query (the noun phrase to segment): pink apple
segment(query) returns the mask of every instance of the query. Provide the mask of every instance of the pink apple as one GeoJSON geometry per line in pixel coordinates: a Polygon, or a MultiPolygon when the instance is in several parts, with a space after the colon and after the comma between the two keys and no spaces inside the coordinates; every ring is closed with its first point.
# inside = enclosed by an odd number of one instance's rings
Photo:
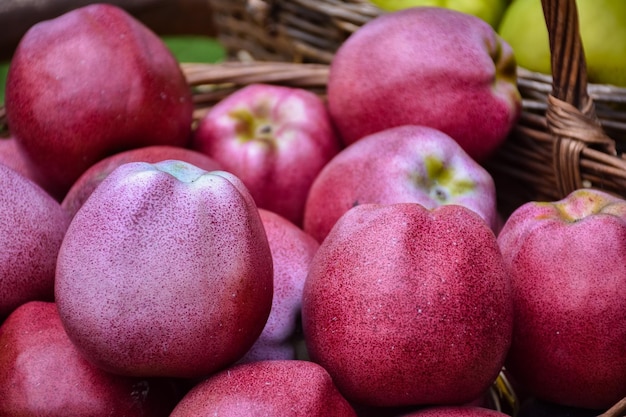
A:
{"type": "Polygon", "coordinates": [[[249,189],[258,206],[281,215],[297,225],[301,225],[305,202],[311,183],[322,168],[339,150],[340,145],[323,100],[311,92],[302,89],[264,84],[252,84],[235,92],[212,108],[201,120],[195,132],[192,147],[210,156],[223,165],[224,169],[237,175],[249,189]]]}
{"type": "Polygon", "coordinates": [[[70,218],[57,201],[29,179],[7,166],[0,164],[0,228],[0,239],[2,246],[0,253],[0,321],[23,303],[33,300],[53,300],[54,284],[57,255],[66,231],[70,222],[70,218]]]}
{"type": "Polygon", "coordinates": [[[408,124],[426,125],[440,130],[457,140],[470,156],[482,163],[504,140],[517,120],[521,110],[521,98],[516,83],[516,63],[510,46],[501,39],[490,26],[479,18],[450,9],[431,7],[416,7],[381,15],[362,26],[341,45],[331,63],[327,89],[329,110],[342,138],[349,145],[369,134],[391,127],[408,124]]]}
{"type": "Polygon", "coordinates": [[[122,150],[151,145],[186,146],[190,138],[193,107],[190,90],[177,61],[157,35],[121,8],[103,3],[88,5],[68,12],[56,18],[36,24],[23,36],[12,58],[7,78],[5,106],[8,123],[15,138],[36,167],[39,180],[50,193],[60,200],[78,177],[90,166],[104,157],[122,150]]]}
{"type": "Polygon", "coordinates": [[[491,175],[468,155],[452,138],[437,130],[422,126],[408,125],[387,129],[370,135],[344,149],[323,168],[311,187],[305,208],[303,229],[321,242],[341,215],[356,205],[367,203],[384,203],[413,202],[421,204],[427,208],[433,208],[448,204],[462,205],[476,211],[495,231],[498,227],[498,218],[495,186],[491,175]]]}
{"type": "Polygon", "coordinates": [[[312,262],[303,292],[302,317],[306,345],[311,358],[328,370],[340,391],[349,401],[360,404],[388,407],[443,404],[464,404],[481,396],[495,380],[501,369],[510,344],[513,323],[510,285],[494,233],[476,213],[462,206],[448,205],[429,210],[416,203],[397,203],[387,205],[365,204],[354,207],[341,217],[321,245],[312,262]]]}
{"type": "Polygon", "coordinates": [[[260,216],[266,233],[273,260],[274,280],[274,294],[271,312],[263,331],[251,349],[239,362],[246,362],[264,360],[277,360],[296,359],[296,348],[293,340],[300,320],[302,293],[310,263],[319,246],[318,242],[312,237],[280,215],[263,209],[259,209],[260,216]]]}
{"type": "Polygon", "coordinates": [[[179,160],[187,162],[207,171],[221,170],[221,165],[211,158],[201,153],[185,148],[165,145],[161,146],[156,145],[134,149],[117,153],[99,161],[85,171],[72,186],[65,196],[61,203],[62,207],[65,209],[73,216],[100,183],[116,168],[125,163],[132,162],[145,162],[154,163],[165,160],[179,160]]]}
{"type": "Polygon", "coordinates": [[[516,324],[510,353],[507,359],[507,369],[517,383],[534,397],[562,405],[599,409],[607,409],[626,395],[626,200],[596,190],[582,189],[573,192],[562,200],[551,202],[529,202],[518,208],[507,220],[498,238],[505,262],[512,281],[516,324]]]}
{"type": "Polygon", "coordinates": [[[271,309],[273,290],[273,270],[271,253],[257,207],[242,183],[232,174],[221,171],[208,172],[186,162],[171,160],[154,163],[132,162],[119,166],[98,186],[74,217],[67,231],[58,255],[55,294],[60,316],[69,337],[87,359],[106,371],[133,376],[162,376],[193,378],[205,376],[239,360],[251,347],[262,331],[271,309]]]}
{"type": "Polygon", "coordinates": [[[196,386],[181,400],[172,413],[170,417],[190,417],[216,415],[223,417],[258,416],[271,417],[330,417],[356,417],[356,413],[343,396],[339,393],[327,371],[319,365],[308,361],[294,360],[277,360],[273,361],[261,361],[237,365],[211,376],[196,386]]]}
{"type": "Polygon", "coordinates": [[[167,417],[181,396],[173,382],[164,380],[122,377],[104,372],[85,360],[69,339],[63,328],[55,304],[51,302],[31,301],[15,309],[0,328],[0,399],[0,416],[41,416],[54,417],[77,416],[104,416],[167,417]]]}

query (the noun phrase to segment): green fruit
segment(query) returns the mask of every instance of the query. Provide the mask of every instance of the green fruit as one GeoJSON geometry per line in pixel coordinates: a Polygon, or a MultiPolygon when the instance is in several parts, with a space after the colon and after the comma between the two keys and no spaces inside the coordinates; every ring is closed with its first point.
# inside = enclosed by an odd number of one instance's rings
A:
{"type": "MultiPolygon", "coordinates": [[[[580,31],[587,63],[588,81],[594,83],[626,86],[626,0],[577,0],[580,31]]],[[[537,0],[514,0],[504,14],[498,32],[513,47],[518,65],[533,71],[551,74],[551,68],[548,35],[545,23],[541,2],[537,0]]]]}
{"type": "Polygon", "coordinates": [[[386,11],[395,11],[407,8],[422,6],[430,6],[447,8],[476,16],[489,23],[492,27],[497,28],[510,0],[371,0],[371,3],[386,11]]]}

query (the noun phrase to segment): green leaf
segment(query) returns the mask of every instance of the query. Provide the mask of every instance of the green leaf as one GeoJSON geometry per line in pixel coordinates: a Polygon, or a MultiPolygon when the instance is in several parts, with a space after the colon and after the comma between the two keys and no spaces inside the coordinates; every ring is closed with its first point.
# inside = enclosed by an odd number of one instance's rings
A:
{"type": "Polygon", "coordinates": [[[209,63],[218,62],[224,60],[226,56],[225,48],[214,38],[202,36],[184,35],[178,36],[162,36],[162,39],[174,55],[179,62],[188,62],[209,63]]]}
{"type": "Polygon", "coordinates": [[[6,84],[6,80],[9,67],[9,63],[7,62],[0,62],[0,105],[3,105],[4,101],[6,84]]]}

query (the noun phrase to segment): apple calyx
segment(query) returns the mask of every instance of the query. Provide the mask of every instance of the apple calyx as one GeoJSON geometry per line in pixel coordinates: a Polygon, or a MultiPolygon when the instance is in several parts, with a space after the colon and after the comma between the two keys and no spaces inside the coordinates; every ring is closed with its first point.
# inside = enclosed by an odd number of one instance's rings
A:
{"type": "Polygon", "coordinates": [[[428,156],[424,158],[425,176],[417,174],[414,178],[415,184],[419,187],[428,190],[431,198],[441,204],[445,204],[453,198],[470,191],[475,188],[475,184],[469,180],[455,178],[455,170],[450,166],[444,163],[441,159],[434,156],[428,156]]]}
{"type": "Polygon", "coordinates": [[[207,171],[187,162],[176,160],[167,160],[152,164],[155,169],[169,174],[180,181],[186,183],[192,183],[202,176],[207,173],[207,171]]]}
{"type": "Polygon", "coordinates": [[[235,120],[236,126],[237,138],[244,143],[252,141],[257,141],[263,143],[272,144],[275,142],[274,129],[270,116],[271,111],[269,103],[265,102],[260,102],[251,109],[241,108],[231,111],[228,116],[235,120]]]}
{"type": "Polygon", "coordinates": [[[590,216],[599,214],[614,215],[620,217],[626,216],[626,204],[621,200],[609,194],[590,189],[580,189],[573,192],[563,199],[552,203],[538,203],[541,204],[552,205],[561,219],[566,222],[571,223],[575,223],[581,221],[590,216]]]}

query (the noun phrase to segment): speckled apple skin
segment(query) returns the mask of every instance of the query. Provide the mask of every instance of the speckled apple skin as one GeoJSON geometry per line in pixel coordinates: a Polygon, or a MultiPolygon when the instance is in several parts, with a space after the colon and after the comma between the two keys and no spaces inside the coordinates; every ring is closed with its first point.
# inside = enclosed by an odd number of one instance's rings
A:
{"type": "Polygon", "coordinates": [[[253,84],[240,89],[221,101],[203,117],[194,133],[192,148],[209,155],[223,165],[224,169],[237,175],[246,185],[258,206],[281,215],[301,227],[306,197],[313,181],[324,165],[339,152],[341,146],[324,103],[317,95],[302,89],[264,84],[253,84]],[[254,133],[244,140],[241,132],[246,130],[244,122],[233,115],[243,112],[251,112],[253,118],[267,120],[264,124],[271,127],[272,131],[267,137],[254,133]]]}
{"type": "Polygon", "coordinates": [[[59,252],[55,291],[60,316],[70,338],[89,361],[108,371],[133,376],[165,376],[195,378],[205,376],[238,360],[248,351],[263,329],[271,309],[273,290],[273,269],[270,249],[257,208],[241,182],[232,174],[220,171],[208,172],[182,161],[164,161],[153,164],[138,162],[124,164],[112,172],[96,189],[73,218],[59,252]]]}
{"type": "Polygon", "coordinates": [[[355,411],[337,389],[327,371],[313,362],[297,360],[276,360],[272,361],[261,361],[237,365],[213,375],[193,388],[178,404],[170,417],[190,417],[216,415],[226,417],[356,417],[355,411]]]}
{"type": "Polygon", "coordinates": [[[221,170],[221,166],[218,162],[204,154],[186,148],[163,145],[154,145],[120,152],[105,158],[97,162],[85,171],[72,186],[62,200],[61,205],[72,217],[99,184],[116,168],[125,163],[132,162],[143,162],[154,163],[165,160],[179,160],[187,162],[207,171],[221,170]]]}
{"type": "Polygon", "coordinates": [[[411,124],[425,125],[439,129],[451,136],[476,160],[483,161],[502,143],[517,120],[521,111],[521,97],[516,85],[516,66],[512,50],[487,23],[476,17],[445,8],[417,7],[383,15],[371,20],[352,35],[337,51],[331,63],[327,91],[329,112],[345,144],[351,144],[367,135],[390,127],[411,124]]]}
{"type": "Polygon", "coordinates": [[[66,335],[53,302],[32,301],[19,306],[0,327],[0,399],[0,416],[45,416],[49,417],[88,416],[167,417],[181,396],[172,382],[165,380],[146,379],[123,377],[104,372],[85,360],[66,335]]]}
{"type": "Polygon", "coordinates": [[[508,414],[491,409],[481,407],[463,406],[440,406],[438,407],[430,407],[401,416],[404,417],[507,417],[508,414]]]}
{"type": "Polygon", "coordinates": [[[16,139],[35,166],[42,186],[60,200],[78,177],[95,162],[113,153],[142,146],[157,145],[187,146],[190,138],[193,107],[190,90],[176,60],[164,43],[149,29],[121,8],[106,4],[92,4],[68,12],[54,19],[37,23],[23,36],[13,56],[7,78],[5,103],[8,122],[16,139]]]}
{"type": "Polygon", "coordinates": [[[0,322],[16,308],[25,302],[33,300],[53,300],[55,271],[57,255],[66,231],[70,222],[70,218],[61,207],[59,203],[33,182],[9,167],[0,164],[0,240],[2,247],[0,254],[0,322]]]}
{"type": "Polygon", "coordinates": [[[514,295],[515,327],[512,345],[507,361],[507,369],[517,383],[535,397],[562,405],[599,409],[606,409],[626,395],[626,251],[626,201],[598,191],[577,190],[559,202],[530,202],[518,208],[507,220],[498,238],[505,262],[511,277],[514,295]]]}
{"type": "Polygon", "coordinates": [[[370,135],[344,149],[325,166],[313,182],[306,202],[303,229],[321,242],[341,215],[356,205],[367,203],[388,204],[402,202],[416,202],[430,209],[446,204],[459,204],[476,211],[495,231],[498,227],[498,216],[496,202],[496,191],[493,179],[489,173],[469,156],[452,138],[440,131],[423,126],[408,125],[387,129],[370,135]],[[428,159],[436,159],[452,174],[443,181],[430,177],[426,164],[428,159]]]}
{"type": "Polygon", "coordinates": [[[264,209],[259,209],[260,216],[264,226],[273,259],[274,281],[274,294],[271,311],[263,331],[253,346],[239,362],[241,363],[264,360],[287,360],[296,358],[296,352],[293,340],[300,318],[302,298],[302,292],[312,259],[319,247],[319,243],[314,238],[280,215],[264,209]]]}
{"type": "Polygon", "coordinates": [[[511,340],[512,324],[511,291],[494,233],[476,213],[462,206],[450,205],[428,210],[416,203],[398,203],[389,205],[366,204],[355,207],[342,216],[320,246],[312,262],[303,293],[302,318],[306,345],[311,358],[328,370],[340,391],[351,402],[375,406],[461,404],[474,400],[488,388],[500,371],[511,340]]]}
{"type": "Polygon", "coordinates": [[[13,169],[37,184],[37,178],[34,172],[28,157],[26,157],[19,147],[14,137],[11,136],[7,138],[0,138],[0,163],[13,169]]]}

